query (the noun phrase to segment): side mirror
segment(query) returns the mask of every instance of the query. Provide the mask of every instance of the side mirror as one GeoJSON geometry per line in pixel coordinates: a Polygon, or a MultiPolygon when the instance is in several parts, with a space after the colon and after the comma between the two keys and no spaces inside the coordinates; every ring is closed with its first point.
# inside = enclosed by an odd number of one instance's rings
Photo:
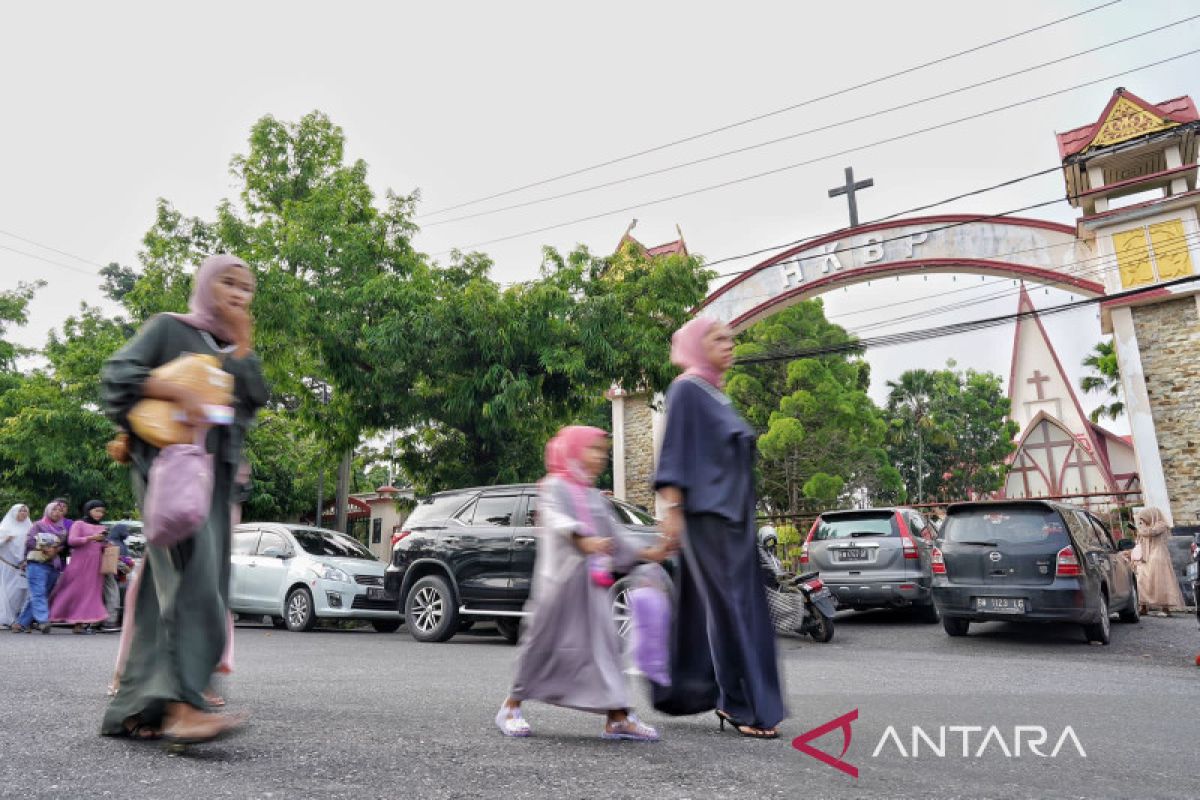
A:
{"type": "Polygon", "coordinates": [[[1134,540],[1126,538],[1122,538],[1117,543],[1117,547],[1118,551],[1129,551],[1133,549],[1136,544],[1134,540]]]}
{"type": "Polygon", "coordinates": [[[268,547],[260,554],[264,557],[275,558],[283,560],[289,559],[293,556],[290,552],[274,547],[268,547]]]}

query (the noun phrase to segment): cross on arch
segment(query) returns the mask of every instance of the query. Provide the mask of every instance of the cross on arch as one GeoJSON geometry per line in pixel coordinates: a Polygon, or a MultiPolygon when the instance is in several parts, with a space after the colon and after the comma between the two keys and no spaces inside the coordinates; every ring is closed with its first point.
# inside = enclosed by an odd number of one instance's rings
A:
{"type": "Polygon", "coordinates": [[[855,183],[852,166],[844,169],[846,183],[842,186],[829,189],[828,194],[831,198],[845,194],[847,197],[849,208],[850,227],[857,227],[859,224],[856,197],[857,190],[873,187],[873,179],[869,178],[855,183]]]}

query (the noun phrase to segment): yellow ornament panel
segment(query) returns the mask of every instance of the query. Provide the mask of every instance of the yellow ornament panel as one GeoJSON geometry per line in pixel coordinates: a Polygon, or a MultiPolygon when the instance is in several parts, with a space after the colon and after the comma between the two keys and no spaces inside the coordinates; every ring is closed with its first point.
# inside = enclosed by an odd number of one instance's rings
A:
{"type": "Polygon", "coordinates": [[[1165,281],[1189,276],[1193,274],[1193,267],[1182,221],[1178,219],[1149,225],[1148,232],[1159,279],[1165,281]]]}
{"type": "Polygon", "coordinates": [[[1113,106],[1108,116],[1101,125],[1089,146],[1091,148],[1112,145],[1156,131],[1176,126],[1176,122],[1155,115],[1121,96],[1113,106]]]}
{"type": "Polygon", "coordinates": [[[1134,230],[1113,234],[1112,238],[1117,258],[1122,287],[1128,289],[1154,282],[1155,278],[1151,262],[1145,231],[1140,228],[1134,230]]]}

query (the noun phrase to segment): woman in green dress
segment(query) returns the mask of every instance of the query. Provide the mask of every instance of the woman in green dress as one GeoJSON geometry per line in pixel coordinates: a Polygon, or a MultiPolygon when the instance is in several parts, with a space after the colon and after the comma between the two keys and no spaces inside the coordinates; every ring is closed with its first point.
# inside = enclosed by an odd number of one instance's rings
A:
{"type": "MultiPolygon", "coordinates": [[[[226,642],[232,508],[235,477],[249,426],[268,395],[259,360],[252,350],[252,319],[249,312],[256,284],[248,265],[231,255],[206,258],[195,275],[188,314],[161,314],[148,321],[134,338],[108,361],[102,371],[102,396],[106,412],[120,426],[129,431],[127,414],[142,398],[157,398],[178,404],[193,425],[206,425],[201,402],[184,387],[151,375],[152,370],[186,353],[214,355],[235,379],[233,425],[208,427],[204,439],[213,459],[213,490],[209,516],[193,537],[173,547],[147,546],[139,578],[131,643],[118,691],[105,711],[100,733],[142,739],[162,737],[181,742],[208,741],[230,732],[243,720],[210,712],[203,694],[220,660],[226,642]]],[[[150,468],[159,450],[131,433],[127,442],[135,494],[142,501],[150,468]]]]}

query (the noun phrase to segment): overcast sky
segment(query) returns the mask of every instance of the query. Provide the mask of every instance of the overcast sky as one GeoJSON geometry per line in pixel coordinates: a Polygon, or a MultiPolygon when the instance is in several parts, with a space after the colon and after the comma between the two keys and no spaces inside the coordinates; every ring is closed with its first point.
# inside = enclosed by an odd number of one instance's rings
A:
{"type": "MultiPolygon", "coordinates": [[[[97,267],[112,260],[134,266],[158,196],[187,214],[210,218],[219,201],[238,192],[227,166],[257,118],[267,114],[290,121],[319,108],[345,129],[351,157],[366,159],[376,192],[420,190],[422,214],[642,150],[833,92],[1101,5],[1107,0],[1047,2],[765,3],[702,2],[310,3],[23,3],[0,7],[0,108],[0,289],[37,277],[47,281],[18,340],[35,345],[82,301],[99,302],[97,267]]],[[[692,251],[716,260],[844,226],[846,202],[826,197],[848,164],[876,185],[860,195],[860,217],[869,220],[1057,165],[1054,133],[1094,121],[1118,85],[1154,102],[1198,92],[1196,55],[1017,108],[843,156],[819,157],[1064,88],[1196,49],[1200,24],[1192,22],[1010,79],[891,114],[875,112],[1108,43],[1200,12],[1197,2],[1127,0],[1013,41],[676,147],[420,222],[417,247],[444,260],[446,251],[568,222],[551,230],[478,247],[493,256],[499,281],[536,276],[543,245],[609,253],[633,217],[636,237],[650,245],[674,239],[678,223],[692,251]],[[505,212],[437,226],[436,221],[583,188],[868,114],[868,119],[693,167],[505,212]],[[811,165],[670,202],[605,213],[814,158],[811,165]]],[[[825,294],[830,318],[865,336],[1012,312],[1017,302],[1012,281],[915,277],[825,294]],[[894,328],[874,327],[896,313],[924,316],[894,328]],[[952,299],[992,298],[956,311],[938,311],[952,299]]],[[[871,353],[876,399],[903,369],[957,364],[1007,374],[1012,327],[871,353]]],[[[1062,176],[1053,174],[942,207],[937,212],[997,213],[1063,196],[1062,176]]],[[[1102,334],[1091,308],[1045,320],[1067,368],[1072,371],[1102,334]]],[[[1071,224],[1076,213],[1064,202],[1029,214],[1071,224]]],[[[1040,307],[1066,302],[1068,294],[1036,289],[1040,307]]],[[[751,258],[720,269],[753,266],[751,258]]]]}

